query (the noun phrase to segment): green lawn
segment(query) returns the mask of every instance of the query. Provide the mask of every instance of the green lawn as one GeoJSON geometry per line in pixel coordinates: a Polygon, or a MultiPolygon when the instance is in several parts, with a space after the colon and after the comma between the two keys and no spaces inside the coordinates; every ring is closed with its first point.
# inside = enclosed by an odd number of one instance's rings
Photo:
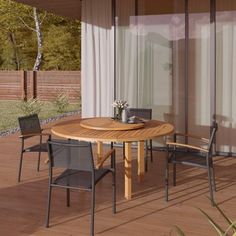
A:
{"type": "MultiPolygon", "coordinates": [[[[0,101],[0,132],[8,130],[14,128],[18,127],[18,122],[17,118],[24,115],[20,108],[21,102],[22,101],[13,101],[3,100],[5,101],[0,101]]],[[[40,120],[44,120],[53,117],[55,117],[61,114],[56,111],[56,108],[54,103],[50,102],[42,102],[43,105],[42,105],[40,113],[38,114],[40,120]]],[[[66,107],[65,112],[76,111],[80,110],[80,104],[70,104],[66,107]]]]}

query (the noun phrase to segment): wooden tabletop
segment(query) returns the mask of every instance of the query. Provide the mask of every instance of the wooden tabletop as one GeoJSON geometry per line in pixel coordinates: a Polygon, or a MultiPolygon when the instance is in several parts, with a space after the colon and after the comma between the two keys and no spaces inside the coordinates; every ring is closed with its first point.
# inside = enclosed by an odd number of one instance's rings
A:
{"type": "Polygon", "coordinates": [[[144,127],[144,123],[134,123],[130,124],[126,123],[122,123],[121,121],[117,120],[107,117],[98,117],[94,118],[90,118],[81,120],[80,125],[84,128],[98,130],[112,130],[116,131],[123,130],[129,130],[138,129],[144,127]]]}
{"type": "Polygon", "coordinates": [[[121,142],[126,141],[128,142],[151,139],[155,137],[167,135],[173,132],[175,128],[171,124],[155,120],[151,120],[145,123],[142,128],[131,130],[119,131],[121,130],[97,130],[85,128],[80,125],[80,122],[88,119],[74,119],[76,120],[62,122],[52,127],[52,133],[60,137],[73,139],[77,139],[87,141],[115,142],[121,142]]]}

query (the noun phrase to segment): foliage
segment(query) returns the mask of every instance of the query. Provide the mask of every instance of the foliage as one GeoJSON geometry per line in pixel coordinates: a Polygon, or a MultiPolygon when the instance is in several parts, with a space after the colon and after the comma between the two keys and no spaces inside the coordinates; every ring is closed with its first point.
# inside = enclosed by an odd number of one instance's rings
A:
{"type": "Polygon", "coordinates": [[[199,209],[202,214],[205,215],[208,220],[212,226],[219,236],[230,236],[228,235],[236,236],[236,221],[233,221],[228,217],[226,215],[222,210],[217,204],[215,204],[216,208],[220,214],[225,220],[229,226],[227,226],[229,227],[225,230],[212,219],[206,212],[201,209],[199,209]],[[230,235],[229,233],[232,231],[232,232],[230,235]]]}
{"type": "MultiPolygon", "coordinates": [[[[8,0],[0,0],[0,38],[1,42],[0,47],[0,70],[32,70],[35,61],[35,57],[37,53],[37,42],[36,33],[30,29],[35,27],[33,18],[33,8],[31,7],[8,0]]],[[[81,35],[80,22],[78,21],[65,18],[48,13],[44,11],[40,11],[39,16],[42,21],[43,18],[42,28],[43,40],[44,44],[43,51],[44,55],[42,63],[42,70],[54,69],[57,70],[80,70],[80,39],[81,35]]]]}
{"type": "Polygon", "coordinates": [[[173,227],[175,231],[176,231],[179,236],[185,236],[184,232],[177,226],[175,224],[173,227]]]}
{"type": "Polygon", "coordinates": [[[57,97],[55,101],[55,104],[56,110],[58,113],[62,113],[65,112],[66,109],[69,104],[69,102],[68,95],[64,93],[60,93],[57,97]]]}
{"type": "MultiPolygon", "coordinates": [[[[212,226],[217,234],[217,235],[222,236],[236,236],[236,221],[232,221],[229,217],[227,217],[223,210],[215,203],[214,204],[216,208],[220,214],[224,219],[228,225],[227,229],[223,229],[217,222],[204,211],[202,209],[198,208],[201,213],[207,218],[209,222],[212,226]]],[[[174,228],[178,234],[180,236],[185,236],[184,232],[177,226],[174,226],[174,228]]]]}
{"type": "Polygon", "coordinates": [[[75,70],[79,68],[80,68],[80,57],[77,52],[80,52],[80,46],[79,41],[75,36],[74,38],[73,33],[68,31],[67,26],[57,26],[53,25],[49,27],[48,31],[45,35],[44,43],[45,43],[43,48],[44,52],[44,69],[51,70],[75,70]],[[75,58],[72,61],[71,58],[75,58]]]}
{"type": "Polygon", "coordinates": [[[23,115],[27,115],[36,114],[40,113],[42,105],[44,104],[37,99],[31,98],[27,101],[22,101],[19,107],[20,110],[22,111],[23,115]]]}

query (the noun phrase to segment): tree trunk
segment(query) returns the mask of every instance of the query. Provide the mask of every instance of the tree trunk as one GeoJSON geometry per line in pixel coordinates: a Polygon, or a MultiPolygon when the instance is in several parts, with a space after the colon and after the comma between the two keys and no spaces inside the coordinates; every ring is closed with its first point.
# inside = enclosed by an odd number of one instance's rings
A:
{"type": "Polygon", "coordinates": [[[8,34],[10,42],[11,42],[14,52],[14,58],[15,68],[16,70],[20,70],[20,61],[18,53],[18,50],[16,42],[14,33],[10,32],[8,34]]]}
{"type": "Polygon", "coordinates": [[[35,27],[37,38],[37,55],[33,69],[33,71],[38,71],[40,69],[42,60],[42,39],[41,24],[39,20],[38,12],[36,8],[34,6],[33,11],[34,15],[35,27]]]}

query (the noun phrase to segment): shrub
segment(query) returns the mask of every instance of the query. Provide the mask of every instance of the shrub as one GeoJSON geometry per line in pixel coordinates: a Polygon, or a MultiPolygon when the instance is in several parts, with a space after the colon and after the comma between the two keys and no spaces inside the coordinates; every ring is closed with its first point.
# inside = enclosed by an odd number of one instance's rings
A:
{"type": "Polygon", "coordinates": [[[22,101],[19,106],[19,108],[23,114],[24,115],[29,115],[36,114],[40,113],[43,103],[39,101],[40,100],[34,98],[30,98],[30,99],[26,101],[22,101]]]}
{"type": "Polygon", "coordinates": [[[54,103],[55,104],[56,110],[58,113],[62,113],[66,111],[66,107],[67,108],[69,104],[69,100],[68,95],[64,93],[60,93],[57,97],[54,103]]]}

